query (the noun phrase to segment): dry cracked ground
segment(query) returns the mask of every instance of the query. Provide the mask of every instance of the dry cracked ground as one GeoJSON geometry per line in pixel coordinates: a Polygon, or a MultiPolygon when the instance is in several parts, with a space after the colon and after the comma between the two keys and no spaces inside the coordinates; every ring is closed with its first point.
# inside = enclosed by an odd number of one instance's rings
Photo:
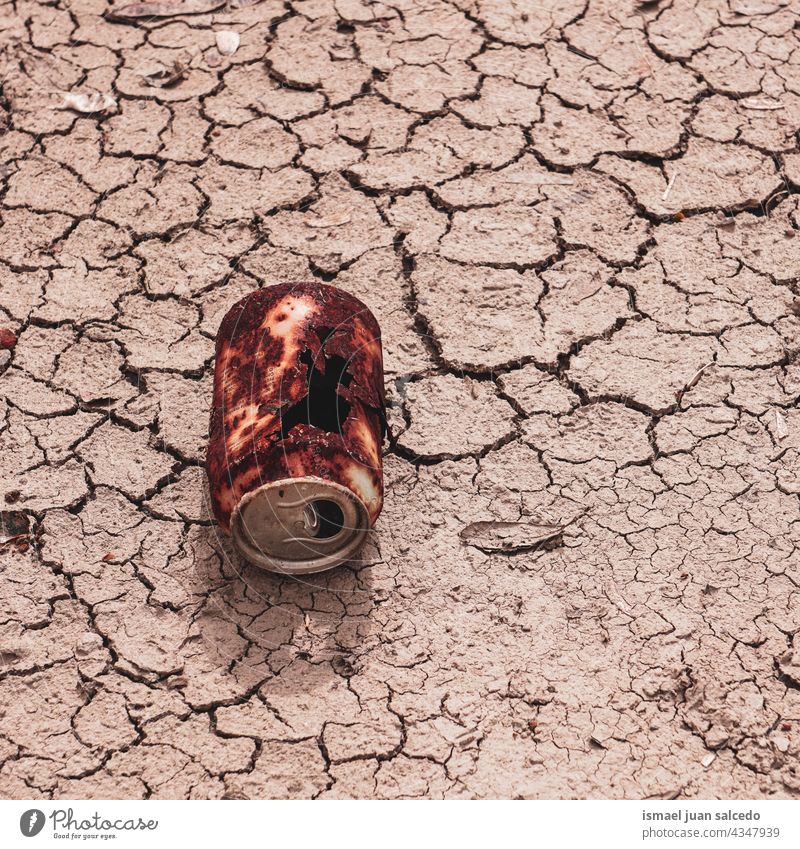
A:
{"type": "Polygon", "coordinates": [[[3,2],[0,271],[0,460],[3,508],[0,599],[0,792],[4,797],[257,798],[280,797],[800,797],[800,411],[800,292],[800,4],[786,0],[514,0],[249,0],[127,6],[99,0],[3,2]],[[306,580],[282,579],[241,564],[209,519],[203,467],[215,331],[227,306],[259,286],[311,277],[339,285],[370,304],[383,327],[392,434],[386,450],[386,509],[358,562],[306,580]]]}

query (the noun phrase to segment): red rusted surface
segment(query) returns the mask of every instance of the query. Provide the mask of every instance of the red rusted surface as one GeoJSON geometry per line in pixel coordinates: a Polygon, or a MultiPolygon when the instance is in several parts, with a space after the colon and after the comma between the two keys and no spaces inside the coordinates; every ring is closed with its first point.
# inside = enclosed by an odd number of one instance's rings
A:
{"type": "Polygon", "coordinates": [[[229,532],[231,515],[242,496],[268,482],[311,475],[346,486],[365,504],[372,525],[380,512],[383,496],[381,454],[385,401],[380,330],[374,317],[362,302],[336,287],[314,282],[271,286],[250,294],[232,307],[223,320],[217,336],[214,390],[206,468],[209,479],[213,511],[220,525],[229,532]],[[341,371],[341,382],[326,393],[316,388],[319,382],[341,371]],[[310,405],[313,419],[325,419],[322,427],[308,422],[310,405]],[[309,393],[309,375],[315,388],[309,393]],[[336,422],[337,406],[342,420],[336,422]],[[327,401],[324,411],[318,406],[327,401]]]}

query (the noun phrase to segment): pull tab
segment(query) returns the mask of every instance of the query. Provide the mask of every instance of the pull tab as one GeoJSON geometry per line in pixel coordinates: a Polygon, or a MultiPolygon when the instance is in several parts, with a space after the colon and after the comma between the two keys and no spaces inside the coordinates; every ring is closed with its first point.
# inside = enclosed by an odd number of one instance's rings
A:
{"type": "Polygon", "coordinates": [[[321,523],[321,519],[314,502],[309,502],[305,507],[303,513],[303,521],[305,529],[308,535],[312,537],[316,537],[320,535],[321,523]]]}

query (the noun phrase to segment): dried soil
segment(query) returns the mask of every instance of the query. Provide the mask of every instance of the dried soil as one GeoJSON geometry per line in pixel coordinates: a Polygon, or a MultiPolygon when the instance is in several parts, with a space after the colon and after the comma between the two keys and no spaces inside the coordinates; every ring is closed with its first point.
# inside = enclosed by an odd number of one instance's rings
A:
{"type": "Polygon", "coordinates": [[[800,369],[798,362],[800,247],[800,36],[797,0],[549,0],[315,0],[166,4],[162,17],[138,17],[105,0],[2,3],[0,233],[0,501],[4,498],[0,571],[0,796],[29,798],[503,797],[756,798],[800,796],[800,369]],[[392,434],[385,456],[387,505],[358,562],[300,581],[267,575],[240,563],[210,520],[202,468],[215,332],[229,304],[262,285],[314,277],[338,284],[370,304],[383,327],[392,434]]]}

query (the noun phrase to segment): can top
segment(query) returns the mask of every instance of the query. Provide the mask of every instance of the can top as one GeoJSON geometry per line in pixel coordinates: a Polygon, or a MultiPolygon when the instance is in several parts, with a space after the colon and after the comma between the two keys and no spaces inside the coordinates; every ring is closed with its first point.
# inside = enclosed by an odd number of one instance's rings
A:
{"type": "Polygon", "coordinates": [[[270,482],[246,494],[237,505],[231,520],[231,536],[236,549],[249,561],[270,571],[292,574],[307,574],[332,568],[351,557],[362,543],[369,526],[367,507],[348,489],[334,482],[315,477],[304,477],[270,482]]]}

